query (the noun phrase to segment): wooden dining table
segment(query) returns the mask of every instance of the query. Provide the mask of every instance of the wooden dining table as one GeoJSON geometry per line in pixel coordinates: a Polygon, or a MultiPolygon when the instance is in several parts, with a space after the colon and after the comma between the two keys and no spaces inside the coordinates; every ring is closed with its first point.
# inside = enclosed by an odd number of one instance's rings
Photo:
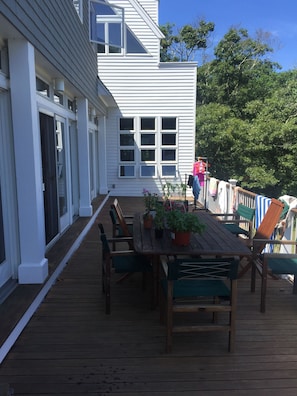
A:
{"type": "Polygon", "coordinates": [[[178,246],[173,243],[170,230],[165,229],[162,238],[156,238],[154,228],[148,229],[144,228],[143,223],[143,213],[135,213],[133,221],[133,236],[134,250],[139,254],[151,256],[153,264],[154,284],[156,297],[158,292],[158,285],[159,270],[158,268],[160,256],[206,256],[227,257],[238,256],[239,258],[246,257],[251,257],[252,253],[249,247],[238,237],[234,235],[229,231],[213,216],[208,212],[204,210],[199,210],[192,213],[199,217],[199,221],[206,226],[201,235],[196,233],[191,233],[190,244],[187,246],[178,246]]]}

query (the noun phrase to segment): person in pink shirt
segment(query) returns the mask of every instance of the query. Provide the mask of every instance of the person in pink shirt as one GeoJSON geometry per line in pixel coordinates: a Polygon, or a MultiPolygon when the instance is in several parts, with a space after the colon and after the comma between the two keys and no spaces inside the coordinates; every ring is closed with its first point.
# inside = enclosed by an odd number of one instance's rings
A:
{"type": "Polygon", "coordinates": [[[204,186],[205,172],[206,172],[207,164],[203,160],[201,157],[198,157],[196,162],[194,163],[193,168],[193,177],[198,176],[200,186],[204,186]]]}

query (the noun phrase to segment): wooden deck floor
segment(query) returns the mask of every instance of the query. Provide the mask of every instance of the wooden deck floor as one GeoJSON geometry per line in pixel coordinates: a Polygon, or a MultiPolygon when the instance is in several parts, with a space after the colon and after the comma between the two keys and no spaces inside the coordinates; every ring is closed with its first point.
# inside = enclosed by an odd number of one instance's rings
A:
{"type": "MultiPolygon", "coordinates": [[[[133,396],[150,395],[175,396],[179,395],[198,396],[297,396],[297,296],[292,295],[288,282],[268,280],[267,314],[259,313],[259,286],[255,295],[249,292],[249,275],[239,281],[236,350],[234,354],[227,353],[227,335],[215,333],[176,335],[174,339],[173,352],[169,355],[164,353],[164,328],[159,322],[158,311],[150,310],[149,292],[142,292],[140,283],[136,276],[131,277],[122,284],[113,284],[112,313],[109,317],[104,314],[100,280],[100,247],[98,230],[95,224],[56,282],[3,362],[0,369],[0,383],[9,385],[14,391],[14,395],[61,395],[133,396]]],[[[119,198],[120,202],[126,213],[132,213],[143,204],[141,199],[119,198]]],[[[97,220],[104,222],[107,232],[111,230],[108,211],[111,198],[97,220]]],[[[1,326],[5,318],[2,313],[1,326]]]]}

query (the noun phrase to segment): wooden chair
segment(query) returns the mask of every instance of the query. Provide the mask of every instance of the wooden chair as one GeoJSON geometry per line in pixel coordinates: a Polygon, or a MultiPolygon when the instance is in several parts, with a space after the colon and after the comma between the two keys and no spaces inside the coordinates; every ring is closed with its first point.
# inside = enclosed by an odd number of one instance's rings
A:
{"type": "Polygon", "coordinates": [[[279,220],[284,207],[283,203],[276,199],[272,198],[268,209],[260,225],[256,231],[254,237],[246,242],[253,251],[253,255],[251,259],[247,261],[247,262],[241,270],[239,274],[239,277],[243,276],[250,268],[252,268],[251,275],[251,290],[254,291],[255,289],[255,269],[253,265],[253,260],[262,252],[266,245],[266,243],[260,243],[254,244],[253,242],[254,240],[269,239],[272,235],[279,220]]]}
{"type": "Polygon", "coordinates": [[[206,259],[198,258],[196,259],[176,259],[172,261],[168,261],[162,260],[162,266],[165,277],[160,283],[160,296],[164,295],[161,301],[161,320],[163,315],[165,316],[166,326],[166,352],[172,351],[173,333],[188,332],[215,331],[224,331],[229,333],[229,341],[228,348],[230,352],[234,351],[235,343],[235,322],[237,291],[237,274],[239,258],[210,258],[206,259]],[[180,313],[191,313],[195,315],[195,324],[175,325],[174,317],[180,313]],[[200,312],[210,312],[212,321],[209,323],[197,323],[197,316],[200,312]],[[226,323],[218,324],[218,313],[228,313],[228,319],[226,323]],[[231,282],[228,288],[226,281],[231,282]]]}
{"type": "MultiPolygon", "coordinates": [[[[119,203],[117,198],[115,198],[113,204],[111,205],[111,209],[116,216],[116,221],[117,227],[121,230],[122,236],[128,237],[132,237],[131,226],[129,230],[128,224],[119,203]]],[[[129,243],[129,247],[132,251],[134,248],[133,243],[133,239],[128,242],[129,243]]]]}
{"type": "MultiPolygon", "coordinates": [[[[112,237],[115,238],[119,237],[123,237],[124,235],[123,231],[120,225],[117,221],[117,217],[114,208],[111,208],[109,212],[112,224],[112,237]]],[[[127,221],[126,221],[128,228],[130,234],[133,235],[133,223],[129,222],[128,224],[127,221]]],[[[133,216],[125,216],[125,220],[129,220],[133,218],[133,216]]],[[[115,251],[115,245],[114,243],[113,248],[115,251]]]]}
{"type": "Polygon", "coordinates": [[[253,231],[253,220],[256,210],[242,204],[238,204],[237,210],[235,213],[219,214],[214,213],[213,216],[222,217],[228,217],[228,219],[220,219],[220,222],[224,224],[224,227],[228,229],[232,233],[238,236],[243,235],[251,240],[253,231]],[[241,227],[240,225],[245,225],[245,227],[241,227]]]}
{"type": "Polygon", "coordinates": [[[278,245],[295,246],[295,253],[265,253],[254,258],[253,263],[254,271],[259,273],[261,277],[261,296],[260,311],[264,313],[266,310],[266,302],[267,282],[268,276],[275,280],[279,279],[280,275],[294,275],[293,294],[297,294],[297,284],[296,280],[297,270],[297,255],[296,251],[297,245],[297,241],[289,240],[268,240],[255,240],[253,244],[261,244],[263,247],[263,243],[271,245],[278,245]]]}
{"type": "Polygon", "coordinates": [[[105,314],[111,314],[111,281],[112,273],[124,274],[131,273],[142,272],[143,276],[143,287],[145,284],[145,278],[148,273],[152,273],[152,267],[149,261],[144,256],[138,255],[132,250],[114,250],[110,247],[113,243],[117,244],[119,243],[128,242],[129,237],[107,239],[102,223],[98,225],[101,232],[100,236],[102,245],[102,265],[101,269],[102,275],[102,288],[105,298],[105,314]]]}

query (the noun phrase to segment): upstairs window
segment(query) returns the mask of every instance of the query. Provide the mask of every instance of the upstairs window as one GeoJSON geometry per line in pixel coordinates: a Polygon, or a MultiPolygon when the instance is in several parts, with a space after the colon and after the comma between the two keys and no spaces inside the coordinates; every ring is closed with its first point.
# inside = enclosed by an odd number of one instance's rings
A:
{"type": "Polygon", "coordinates": [[[114,53],[139,54],[147,52],[140,42],[126,25],[124,18],[124,9],[118,6],[110,5],[107,1],[101,0],[90,1],[90,41],[97,44],[97,52],[109,54],[114,53]]]}
{"type": "Polygon", "coordinates": [[[123,46],[124,28],[124,12],[123,8],[109,5],[106,1],[90,1],[90,41],[99,44],[99,46],[106,45],[112,48],[111,52],[115,52],[115,48],[120,50],[123,46]]]}

